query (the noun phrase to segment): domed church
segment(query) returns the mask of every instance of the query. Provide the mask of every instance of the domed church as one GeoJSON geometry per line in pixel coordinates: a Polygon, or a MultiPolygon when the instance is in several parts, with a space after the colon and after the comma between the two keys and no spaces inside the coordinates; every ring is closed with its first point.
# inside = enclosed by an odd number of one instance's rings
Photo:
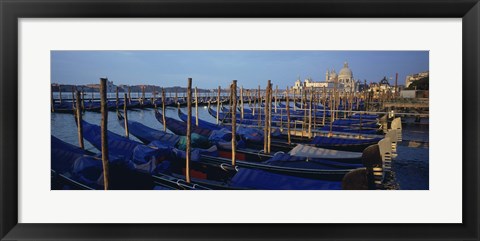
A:
{"type": "Polygon", "coordinates": [[[326,82],[333,82],[338,81],[339,85],[338,87],[343,89],[348,92],[355,90],[355,83],[352,70],[348,67],[348,62],[344,62],[344,66],[337,75],[337,74],[334,69],[331,71],[327,70],[326,75],[326,82]]]}
{"type": "Polygon", "coordinates": [[[327,70],[326,74],[325,81],[313,81],[312,78],[308,78],[302,83],[298,77],[293,88],[298,90],[306,88],[321,88],[325,87],[328,89],[334,89],[335,83],[337,83],[337,90],[343,91],[347,92],[358,91],[358,85],[354,79],[352,70],[348,67],[348,62],[344,62],[344,67],[340,70],[338,74],[336,73],[335,69],[327,70]]]}

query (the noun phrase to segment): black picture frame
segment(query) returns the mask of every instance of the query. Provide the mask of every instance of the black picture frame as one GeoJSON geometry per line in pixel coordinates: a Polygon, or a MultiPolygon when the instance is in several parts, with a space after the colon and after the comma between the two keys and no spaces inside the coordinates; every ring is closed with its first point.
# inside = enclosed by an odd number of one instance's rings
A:
{"type": "Polygon", "coordinates": [[[136,1],[132,0],[110,1],[74,0],[70,1],[44,0],[0,0],[1,28],[0,135],[0,236],[2,240],[32,240],[36,239],[49,240],[145,240],[268,240],[403,240],[479,240],[479,191],[478,139],[479,133],[479,55],[480,5],[477,0],[382,0],[355,1],[351,0],[262,0],[258,1],[246,0],[221,1],[215,0],[152,0],[136,1]],[[30,224],[18,223],[18,166],[18,114],[17,110],[18,82],[18,26],[17,22],[19,18],[78,18],[126,18],[176,17],[180,18],[199,17],[246,17],[275,18],[279,17],[338,18],[366,17],[371,18],[390,17],[411,18],[462,18],[463,64],[463,114],[462,118],[463,130],[462,164],[463,176],[463,224],[246,224],[30,224]]]}

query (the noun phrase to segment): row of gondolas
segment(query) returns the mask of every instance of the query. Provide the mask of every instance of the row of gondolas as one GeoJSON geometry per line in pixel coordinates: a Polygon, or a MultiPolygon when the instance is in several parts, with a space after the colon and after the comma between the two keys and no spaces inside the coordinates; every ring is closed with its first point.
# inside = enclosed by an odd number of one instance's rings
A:
{"type": "MultiPolygon", "coordinates": [[[[128,109],[149,108],[153,108],[156,106],[162,106],[162,105],[174,107],[178,105],[184,106],[187,102],[185,97],[166,97],[164,102],[161,97],[159,98],[140,98],[127,98],[109,99],[107,102],[107,108],[110,110],[122,109],[125,107],[128,109]]],[[[59,113],[73,113],[75,109],[75,101],[68,99],[61,100],[52,98],[52,111],[59,113]]],[[[353,110],[363,110],[365,102],[363,100],[359,100],[357,106],[357,99],[349,103],[349,100],[340,99],[337,108],[335,109],[342,110],[349,107],[353,110]]],[[[100,101],[93,99],[83,98],[81,102],[82,109],[86,111],[100,112],[100,101]]],[[[218,97],[198,97],[198,105],[216,104],[218,97]]],[[[308,103],[302,103],[300,98],[293,108],[302,108],[308,106],[308,103]]],[[[244,97],[244,103],[252,104],[252,102],[256,103],[255,99],[248,97],[244,97]]],[[[223,104],[229,102],[229,98],[223,95],[220,99],[220,103],[223,104]]],[[[285,104],[278,103],[277,108],[285,107],[285,104]]],[[[323,108],[321,104],[313,106],[319,108],[323,108]]],[[[194,99],[192,103],[196,103],[194,99]]],[[[245,111],[249,111],[247,108],[245,111]]],[[[251,108],[250,111],[254,111],[251,108]]]]}
{"type": "MultiPolygon", "coordinates": [[[[380,125],[378,115],[355,114],[337,119],[319,129],[314,137],[292,135],[288,144],[284,120],[285,114],[272,113],[270,153],[264,153],[264,116],[257,110],[245,108],[242,115],[237,112],[235,165],[232,165],[232,153],[231,110],[219,108],[219,112],[208,107],[210,115],[221,120],[218,125],[192,116],[191,139],[190,182],[186,181],[185,157],[186,135],[188,116],[178,108],[178,118],[165,116],[159,111],[153,108],[152,115],[170,131],[155,129],[138,122],[130,120],[126,121],[122,112],[117,111],[118,124],[125,128],[127,123],[129,135],[135,136],[138,141],[108,131],[109,175],[109,189],[130,190],[148,189],[167,190],[175,189],[194,190],[208,190],[212,189],[229,190],[255,189],[266,190],[329,190],[352,189],[384,189],[386,179],[391,168],[391,161],[396,155],[397,142],[401,141],[401,118],[391,118],[380,125]],[[328,135],[322,135],[322,128],[327,128],[328,135]]],[[[90,152],[51,136],[51,155],[52,189],[104,189],[103,172],[101,157],[101,130],[100,126],[82,120],[83,138],[93,145],[99,151],[90,152]]],[[[325,107],[317,106],[315,115],[330,117],[330,112],[323,114],[325,107]]],[[[290,110],[292,115],[300,119],[305,113],[301,110],[290,110]]]]}
{"type": "MultiPolygon", "coordinates": [[[[164,102],[161,98],[131,98],[126,100],[126,101],[122,98],[110,100],[107,101],[107,108],[110,110],[115,110],[119,108],[123,109],[125,104],[127,109],[148,108],[152,108],[156,106],[161,106],[165,103],[165,106],[176,106],[177,104],[184,105],[186,104],[186,99],[182,98],[166,97],[164,102]]],[[[55,100],[52,99],[52,111],[58,113],[73,113],[75,109],[75,101],[69,100],[64,100],[60,101],[59,99],[55,100]]],[[[86,111],[99,112],[101,111],[100,101],[86,98],[81,101],[82,109],[86,111]]],[[[207,97],[199,98],[199,104],[216,103],[216,98],[207,97]]],[[[227,101],[226,97],[220,100],[222,103],[227,101]]]]}

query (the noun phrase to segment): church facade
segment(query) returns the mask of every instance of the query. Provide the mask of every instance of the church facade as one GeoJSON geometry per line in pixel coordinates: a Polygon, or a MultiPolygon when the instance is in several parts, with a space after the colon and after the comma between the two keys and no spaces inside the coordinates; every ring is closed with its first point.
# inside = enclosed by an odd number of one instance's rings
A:
{"type": "Polygon", "coordinates": [[[326,70],[325,81],[314,81],[310,78],[305,79],[303,83],[298,78],[296,81],[293,89],[298,90],[313,88],[327,88],[327,90],[334,89],[335,87],[340,91],[347,92],[351,92],[358,91],[358,86],[360,82],[359,81],[355,81],[352,70],[349,67],[348,63],[346,61],[343,67],[337,75],[335,69],[330,70],[326,70]]]}

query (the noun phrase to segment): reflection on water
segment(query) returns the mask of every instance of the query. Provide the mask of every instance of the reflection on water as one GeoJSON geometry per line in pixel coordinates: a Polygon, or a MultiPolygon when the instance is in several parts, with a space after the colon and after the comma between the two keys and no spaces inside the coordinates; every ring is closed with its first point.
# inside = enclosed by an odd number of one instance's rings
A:
{"type": "Polygon", "coordinates": [[[396,175],[396,180],[399,185],[400,189],[413,190],[429,190],[429,148],[398,146],[397,150],[398,156],[392,163],[392,168],[396,175]]]}

